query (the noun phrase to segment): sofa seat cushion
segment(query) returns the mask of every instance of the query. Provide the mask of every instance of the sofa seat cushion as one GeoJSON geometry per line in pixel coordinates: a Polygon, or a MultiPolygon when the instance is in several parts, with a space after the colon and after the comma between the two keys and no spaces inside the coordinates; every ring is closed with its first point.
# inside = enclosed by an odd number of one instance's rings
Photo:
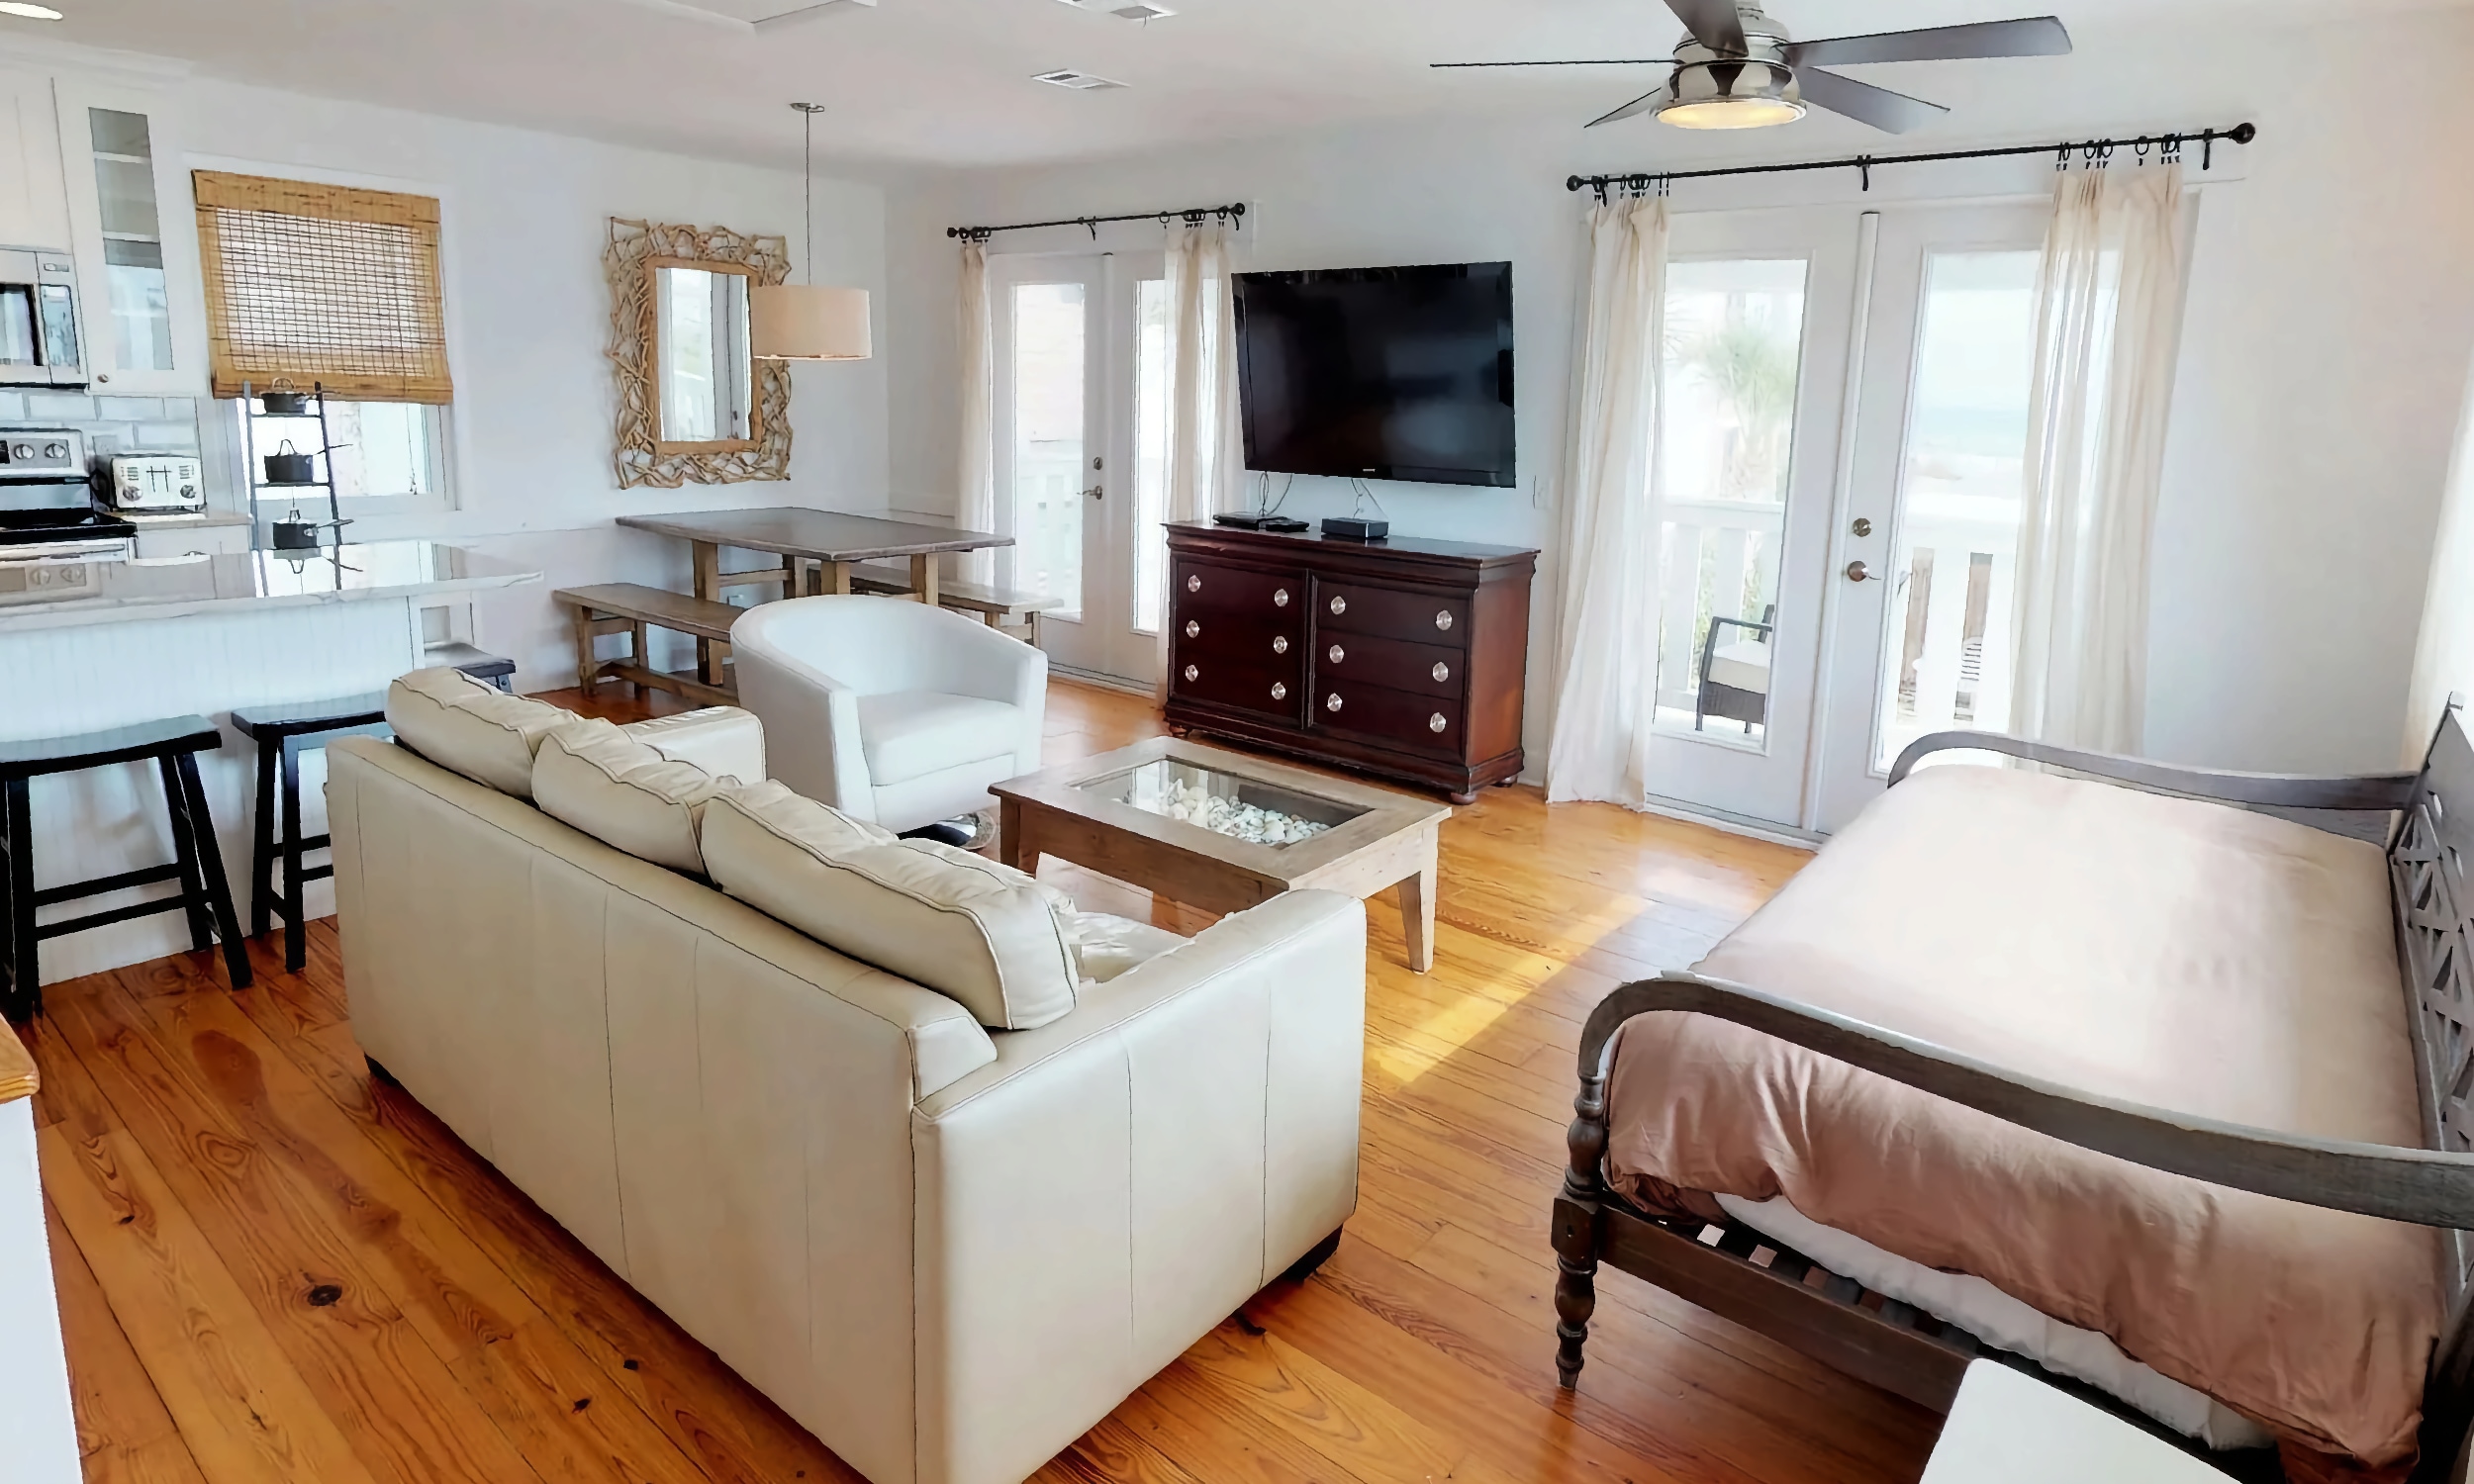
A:
{"type": "Polygon", "coordinates": [[[777,786],[724,788],[706,809],[701,840],[708,873],[725,892],[839,952],[955,999],[990,1029],[1026,1030],[1060,1018],[1074,1007],[1077,975],[1070,926],[1062,898],[1018,871],[935,842],[902,840],[777,786]]]}
{"type": "Polygon", "coordinates": [[[704,876],[706,869],[699,841],[701,814],[722,783],[693,763],[671,760],[610,721],[577,718],[555,729],[543,740],[535,758],[532,779],[533,797],[540,810],[627,854],[675,870],[704,876]]]}
{"type": "Polygon", "coordinates": [[[1021,712],[1016,706],[997,700],[926,691],[907,691],[861,696],[857,702],[859,733],[872,784],[881,788],[976,762],[1012,757],[1021,731],[1021,712]]]}
{"type": "MultiPolygon", "coordinates": [[[[1699,971],[2094,1094],[2297,1135],[2419,1148],[2424,1128],[2380,848],[2237,808],[2005,768],[1930,767],[1887,792],[1696,967],[1699,971]]],[[[2133,1358],[2226,1403],[2301,1446],[2386,1465],[2413,1448],[2426,1367],[2446,1313],[2435,1232],[2238,1192],[2095,1154],[1721,1020],[1656,1013],[1624,1026],[1610,1085],[1610,1180],[1640,1203],[1694,1210],[1701,1195],[1789,1200],[1802,1215],[1928,1268],[1971,1274],[2060,1322],[2105,1334],[2133,1358]]]]}
{"type": "Polygon", "coordinates": [[[1753,639],[1718,645],[1712,654],[1708,677],[1712,682],[1739,690],[1766,696],[1769,686],[1771,651],[1767,644],[1753,639]]]}
{"type": "Polygon", "coordinates": [[[1074,911],[1070,919],[1075,955],[1081,978],[1094,983],[1107,983],[1127,972],[1190,941],[1185,937],[1151,924],[1110,914],[1074,911]]]}
{"type": "Polygon", "coordinates": [[[392,683],[387,693],[386,717],[398,737],[430,762],[512,796],[530,799],[533,758],[543,738],[554,728],[575,719],[573,713],[541,701],[509,695],[448,666],[410,671],[392,683]]]}
{"type": "Polygon", "coordinates": [[[768,776],[762,724],[752,712],[735,706],[711,706],[626,724],[619,729],[671,761],[692,763],[714,776],[751,785],[765,782],[768,776]]]}

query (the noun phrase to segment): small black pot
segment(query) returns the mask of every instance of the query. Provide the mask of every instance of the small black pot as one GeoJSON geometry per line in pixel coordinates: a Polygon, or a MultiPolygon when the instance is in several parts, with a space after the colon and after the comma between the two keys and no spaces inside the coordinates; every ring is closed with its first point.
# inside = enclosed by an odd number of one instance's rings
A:
{"type": "Polygon", "coordinates": [[[295,451],[290,441],[285,439],[278,451],[264,456],[265,483],[269,485],[313,485],[319,483],[315,469],[314,455],[295,451]]]}
{"type": "Polygon", "coordinates": [[[308,411],[308,395],[295,391],[271,391],[261,394],[260,399],[264,413],[269,416],[302,416],[308,411]]]}
{"type": "Polygon", "coordinates": [[[273,549],[289,551],[320,549],[323,543],[321,535],[324,525],[295,520],[278,520],[271,524],[271,538],[273,549]]]}

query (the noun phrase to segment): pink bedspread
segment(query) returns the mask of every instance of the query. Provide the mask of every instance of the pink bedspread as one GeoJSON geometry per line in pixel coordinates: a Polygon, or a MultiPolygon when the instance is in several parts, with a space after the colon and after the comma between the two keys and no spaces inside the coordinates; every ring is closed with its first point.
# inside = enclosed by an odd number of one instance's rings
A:
{"type": "MultiPolygon", "coordinates": [[[[2424,1141],[2380,850],[2263,815],[2045,775],[1956,766],[1928,769],[1890,791],[1697,968],[1703,974],[1768,990],[2028,1072],[2128,1099],[2272,1130],[2420,1147],[2424,1141]]],[[[1728,1023],[1665,1012],[1627,1025],[1611,1072],[1609,1171],[1619,1190],[1648,1202],[1693,1190],[1788,1200],[1806,1216],[1925,1265],[1974,1274],[2051,1317],[2108,1335],[2130,1355],[2257,1420],[2287,1442],[2381,1468],[2413,1456],[2426,1369],[2443,1319],[2442,1244],[2434,1231],[2224,1189],[2079,1149],[1728,1023]]]]}

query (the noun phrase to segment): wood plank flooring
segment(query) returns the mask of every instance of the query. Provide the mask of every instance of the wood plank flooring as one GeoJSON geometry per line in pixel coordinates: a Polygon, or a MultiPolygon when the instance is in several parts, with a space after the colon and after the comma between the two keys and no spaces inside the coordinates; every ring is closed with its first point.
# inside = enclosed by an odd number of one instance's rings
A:
{"type": "MultiPolygon", "coordinates": [[[[87,1480],[154,1484],[306,1484],[846,1481],[859,1477],[634,1293],[412,1100],[371,1082],[351,1037],[332,921],[315,924],[307,972],[286,974],[274,939],[251,944],[258,985],[233,995],[205,956],[186,955],[49,987],[49,1013],[26,1033],[42,1070],[38,1140],[87,1480]]],[[[1445,825],[1435,972],[1409,974],[1391,901],[1372,903],[1362,1197],[1337,1255],[1304,1284],[1276,1283],[1190,1349],[1038,1475],[1050,1484],[1423,1484],[1431,1480],[1723,1484],[1902,1481],[1919,1475],[1940,1420],[1619,1273],[1604,1273],[1589,1365],[1574,1396],[1554,1385],[1548,1203],[1561,1175],[1577,1032],[1591,1005],[1616,983],[1690,961],[1799,869],[1802,853],[1599,805],[1546,807],[1536,789],[1493,789],[1445,825]]],[[[1051,689],[1046,745],[1052,762],[1121,746],[1159,729],[1147,700],[1062,682],[1051,689]]],[[[1053,861],[1043,871],[1084,904],[1192,931],[1208,919],[1053,861]]],[[[613,685],[587,705],[572,692],[547,698],[623,720],[677,706],[613,685]]]]}

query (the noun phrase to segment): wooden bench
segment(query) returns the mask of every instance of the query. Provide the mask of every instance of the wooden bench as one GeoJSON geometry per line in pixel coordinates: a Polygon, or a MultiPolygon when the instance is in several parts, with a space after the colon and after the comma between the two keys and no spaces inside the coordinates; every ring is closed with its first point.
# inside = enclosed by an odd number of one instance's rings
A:
{"type": "Polygon", "coordinates": [[[725,671],[730,627],[745,610],[729,604],[634,584],[606,584],[554,592],[554,602],[572,608],[579,686],[588,698],[601,679],[618,679],[709,703],[735,703],[737,695],[725,671]],[[693,635],[699,640],[700,674],[673,675],[653,668],[647,644],[647,627],[659,627],[693,635]],[[599,660],[595,653],[595,639],[608,633],[630,634],[632,650],[624,659],[599,660]]]}
{"type": "MultiPolygon", "coordinates": [[[[1036,647],[1038,642],[1038,619],[1041,612],[1062,605],[1058,599],[1007,591],[965,582],[945,581],[938,583],[935,598],[940,606],[979,614],[987,625],[1004,628],[1020,627],[1026,631],[1020,636],[1036,647]]],[[[908,596],[914,592],[910,577],[899,569],[869,564],[856,564],[849,569],[852,592],[908,596]]]]}

